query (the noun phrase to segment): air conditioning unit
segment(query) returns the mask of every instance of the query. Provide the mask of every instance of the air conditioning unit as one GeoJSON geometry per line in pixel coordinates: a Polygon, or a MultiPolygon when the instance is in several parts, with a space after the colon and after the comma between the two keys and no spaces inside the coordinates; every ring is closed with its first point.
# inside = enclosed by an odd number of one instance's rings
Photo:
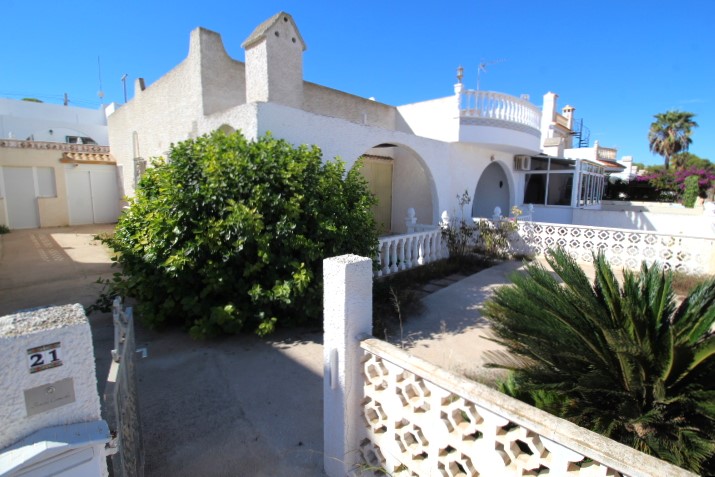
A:
{"type": "Polygon", "coordinates": [[[525,155],[514,155],[514,169],[516,170],[525,171],[530,170],[531,163],[531,156],[525,155]]]}

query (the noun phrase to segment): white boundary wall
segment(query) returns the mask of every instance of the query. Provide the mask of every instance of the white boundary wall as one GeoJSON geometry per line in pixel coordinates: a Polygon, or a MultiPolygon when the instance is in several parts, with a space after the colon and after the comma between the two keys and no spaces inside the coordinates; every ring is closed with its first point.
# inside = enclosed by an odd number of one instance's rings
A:
{"type": "Polygon", "coordinates": [[[483,385],[452,374],[372,337],[372,280],[371,259],[345,255],[324,260],[324,468],[329,477],[386,473],[423,476],[434,475],[486,475],[519,476],[546,471],[551,475],[690,476],[694,474],[652,457],[520,402],[483,385]]]}

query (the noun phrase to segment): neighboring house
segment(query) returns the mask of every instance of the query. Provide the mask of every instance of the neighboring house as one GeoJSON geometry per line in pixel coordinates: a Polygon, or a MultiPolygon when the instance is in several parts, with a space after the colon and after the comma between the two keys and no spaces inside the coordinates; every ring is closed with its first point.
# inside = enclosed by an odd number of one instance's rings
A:
{"type": "Polygon", "coordinates": [[[504,213],[533,196],[543,200],[542,208],[598,207],[603,184],[603,164],[592,158],[573,155],[577,160],[542,155],[543,138],[570,137],[573,132],[562,115],[556,112],[556,94],[545,95],[544,112],[525,99],[494,92],[465,90],[459,71],[453,94],[448,97],[396,107],[303,81],[302,55],[307,47],[291,16],[282,11],[261,24],[244,42],[246,63],[229,58],[218,33],[199,28],[191,33],[188,57],[148,88],[140,77],[135,83],[135,97],[108,117],[109,143],[123,179],[123,194],[131,196],[149,158],[167,154],[171,144],[219,129],[229,132],[239,130],[251,140],[269,132],[294,144],[316,144],[322,149],[325,160],[338,156],[351,168],[359,157],[365,158],[363,172],[380,203],[375,213],[384,233],[404,233],[407,208],[415,208],[418,224],[438,224],[441,212],[460,213],[457,196],[468,191],[473,200],[464,213],[476,217],[491,217],[497,205],[504,213]],[[559,182],[555,170],[569,172],[571,183],[584,184],[566,190],[566,180],[559,182]]]}
{"type": "Polygon", "coordinates": [[[0,99],[0,223],[15,229],[115,222],[118,215],[120,200],[116,166],[109,156],[105,111],[18,100],[0,99]]]}

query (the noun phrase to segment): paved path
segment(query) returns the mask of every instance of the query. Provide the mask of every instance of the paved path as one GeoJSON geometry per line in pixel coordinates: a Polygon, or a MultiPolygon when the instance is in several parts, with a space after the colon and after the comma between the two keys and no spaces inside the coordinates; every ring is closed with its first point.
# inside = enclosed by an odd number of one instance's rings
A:
{"type": "Polygon", "coordinates": [[[43,306],[77,303],[87,306],[93,303],[101,290],[101,286],[96,283],[99,277],[112,275],[111,260],[105,248],[93,238],[96,234],[111,231],[114,227],[110,225],[96,225],[94,226],[64,227],[39,229],[15,230],[8,234],[0,235],[0,315],[12,313],[20,309],[43,306]]]}
{"type": "MultiPolygon", "coordinates": [[[[489,353],[501,350],[501,346],[488,340],[488,323],[480,314],[479,307],[493,292],[498,287],[509,282],[509,275],[521,268],[521,262],[508,261],[468,277],[422,298],[423,308],[420,314],[407,320],[403,327],[402,345],[410,353],[448,370],[469,377],[490,381],[499,373],[484,369],[483,365],[490,360],[489,353]]],[[[400,345],[399,337],[393,336],[392,343],[400,345]]]]}

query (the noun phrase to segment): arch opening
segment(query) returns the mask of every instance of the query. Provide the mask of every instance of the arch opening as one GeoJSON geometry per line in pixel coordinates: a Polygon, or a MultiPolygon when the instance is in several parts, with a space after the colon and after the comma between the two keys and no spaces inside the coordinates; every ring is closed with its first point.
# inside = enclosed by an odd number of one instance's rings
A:
{"type": "Polygon", "coordinates": [[[407,232],[405,221],[409,207],[414,209],[418,224],[426,224],[431,225],[435,224],[436,196],[434,182],[428,168],[419,154],[407,146],[390,143],[384,143],[369,149],[361,155],[362,163],[361,173],[366,180],[371,191],[379,201],[373,208],[373,214],[377,222],[380,235],[403,234],[407,232]]]}
{"type": "Polygon", "coordinates": [[[472,207],[472,217],[491,218],[494,213],[495,207],[500,207],[503,215],[508,215],[510,208],[510,182],[504,169],[498,162],[494,162],[486,167],[479,180],[476,187],[472,207]]]}

